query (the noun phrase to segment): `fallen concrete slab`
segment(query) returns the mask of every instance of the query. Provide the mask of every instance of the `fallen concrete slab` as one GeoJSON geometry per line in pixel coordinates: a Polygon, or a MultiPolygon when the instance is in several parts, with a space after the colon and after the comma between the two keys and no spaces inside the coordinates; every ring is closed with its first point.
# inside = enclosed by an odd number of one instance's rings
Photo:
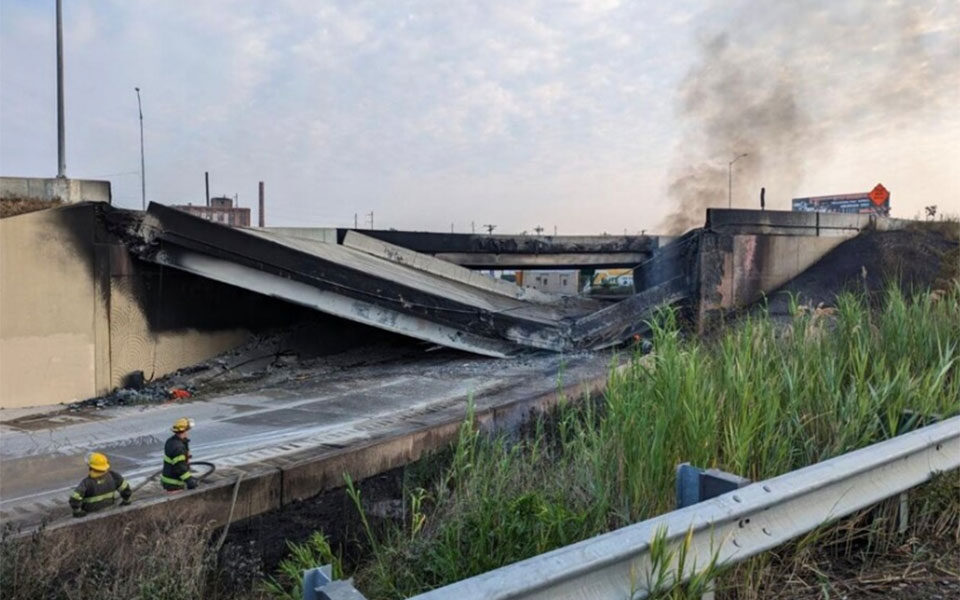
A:
{"type": "Polygon", "coordinates": [[[577,320],[571,330],[571,334],[576,344],[597,349],[609,348],[650,330],[650,323],[659,307],[671,305],[688,297],[689,291],[686,280],[682,275],[642,291],[606,308],[577,320]]]}
{"type": "MultiPolygon", "coordinates": [[[[631,325],[647,318],[650,301],[675,301],[681,294],[650,294],[622,303],[578,329],[592,329],[590,334],[574,334],[578,321],[598,310],[599,305],[590,300],[524,292],[520,287],[489,279],[443,261],[347,232],[341,245],[288,232],[230,228],[152,203],[138,231],[142,241],[130,245],[139,258],[309,307],[322,312],[437,344],[498,358],[528,350],[572,351],[591,348],[595,341],[605,348],[629,338],[635,328],[631,325]],[[603,326],[603,333],[591,332],[600,320],[617,319],[603,326]],[[627,338],[615,339],[620,331],[627,338]]],[[[652,243],[645,238],[643,248],[652,243]]]]}
{"type": "Polygon", "coordinates": [[[560,297],[531,288],[519,286],[505,280],[494,278],[479,272],[470,270],[455,263],[417,252],[355,231],[348,231],[343,238],[343,245],[397,263],[486,290],[511,298],[544,304],[554,304],[564,301],[560,297]]]}
{"type": "Polygon", "coordinates": [[[136,248],[140,258],[302,304],[330,314],[442,345],[492,356],[502,356],[527,349],[572,350],[565,334],[569,321],[590,311],[582,305],[565,303],[553,305],[531,303],[403,265],[347,247],[251,229],[243,230],[218,225],[161,205],[151,204],[140,230],[145,243],[136,248]]]}

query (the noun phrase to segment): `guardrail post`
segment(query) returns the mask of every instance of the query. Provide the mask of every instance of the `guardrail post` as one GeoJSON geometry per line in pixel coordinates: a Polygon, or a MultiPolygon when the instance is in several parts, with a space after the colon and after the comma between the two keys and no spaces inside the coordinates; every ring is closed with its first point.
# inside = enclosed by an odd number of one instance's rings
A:
{"type": "Polygon", "coordinates": [[[903,534],[908,530],[909,515],[908,492],[902,492],[899,496],[898,525],[898,534],[903,534]]]}
{"type": "Polygon", "coordinates": [[[707,500],[750,484],[750,480],[737,475],[714,469],[701,469],[693,466],[688,463],[682,463],[676,467],[676,503],[678,509],[683,508],[707,500]]]}
{"type": "MultiPolygon", "coordinates": [[[[682,463],[676,467],[676,501],[678,509],[698,503],[750,484],[751,480],[716,469],[701,469],[693,466],[688,463],[682,463]]],[[[702,594],[701,600],[714,600],[716,594],[712,588],[702,594]]]]}
{"type": "Polygon", "coordinates": [[[332,565],[326,565],[303,571],[302,588],[302,600],[367,600],[352,584],[352,580],[345,580],[333,581],[332,576],[332,565]]]}

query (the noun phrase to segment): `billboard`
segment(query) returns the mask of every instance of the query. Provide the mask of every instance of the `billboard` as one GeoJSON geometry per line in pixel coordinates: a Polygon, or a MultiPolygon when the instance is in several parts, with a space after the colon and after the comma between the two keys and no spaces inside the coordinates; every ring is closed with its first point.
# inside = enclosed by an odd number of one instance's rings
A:
{"type": "Polygon", "coordinates": [[[878,184],[870,192],[801,198],[793,198],[792,203],[792,210],[800,212],[819,212],[875,214],[882,216],[889,216],[890,208],[890,193],[882,184],[878,184]]]}

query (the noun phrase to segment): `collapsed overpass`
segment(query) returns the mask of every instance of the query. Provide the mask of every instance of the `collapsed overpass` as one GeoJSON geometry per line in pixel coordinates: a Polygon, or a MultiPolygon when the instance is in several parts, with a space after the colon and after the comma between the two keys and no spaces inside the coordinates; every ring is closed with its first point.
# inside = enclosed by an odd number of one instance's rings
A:
{"type": "Polygon", "coordinates": [[[843,241],[865,229],[902,228],[905,223],[873,216],[709,209],[704,227],[675,239],[650,236],[499,236],[335,229],[232,229],[157,204],[146,212],[118,210],[104,203],[80,203],[0,220],[0,291],[0,406],[6,408],[47,405],[91,398],[124,386],[131,374],[153,379],[205,360],[242,344],[252,333],[317,319],[331,352],[342,351],[353,340],[395,335],[495,358],[537,351],[572,352],[613,347],[644,331],[652,310],[663,303],[679,303],[699,329],[781,287],[843,241]],[[459,254],[471,266],[495,256],[497,265],[535,258],[539,267],[565,268],[578,256],[589,255],[593,264],[615,265],[623,254],[630,255],[637,293],[613,304],[547,294],[495,279],[443,258],[459,254]]]}
{"type": "MultiPolygon", "coordinates": [[[[384,241],[353,231],[338,232],[336,241],[324,241],[298,230],[265,230],[226,227],[159,204],[151,204],[129,247],[140,259],[314,309],[320,312],[447,347],[498,357],[536,349],[560,352],[598,349],[616,345],[644,330],[653,309],[663,303],[675,302],[686,296],[687,290],[673,282],[608,307],[584,298],[556,296],[523,289],[511,283],[489,278],[444,260],[384,241]]],[[[613,242],[648,253],[652,250],[652,239],[613,242]]],[[[561,254],[576,246],[568,240],[553,247],[561,254]]]]}

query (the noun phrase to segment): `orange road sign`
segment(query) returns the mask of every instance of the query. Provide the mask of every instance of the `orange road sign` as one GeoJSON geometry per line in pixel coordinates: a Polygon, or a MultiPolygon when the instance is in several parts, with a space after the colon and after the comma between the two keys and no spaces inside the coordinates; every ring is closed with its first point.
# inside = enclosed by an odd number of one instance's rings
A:
{"type": "Polygon", "coordinates": [[[878,183],[868,195],[873,204],[878,206],[882,205],[889,200],[890,194],[889,192],[882,184],[878,183]]]}

